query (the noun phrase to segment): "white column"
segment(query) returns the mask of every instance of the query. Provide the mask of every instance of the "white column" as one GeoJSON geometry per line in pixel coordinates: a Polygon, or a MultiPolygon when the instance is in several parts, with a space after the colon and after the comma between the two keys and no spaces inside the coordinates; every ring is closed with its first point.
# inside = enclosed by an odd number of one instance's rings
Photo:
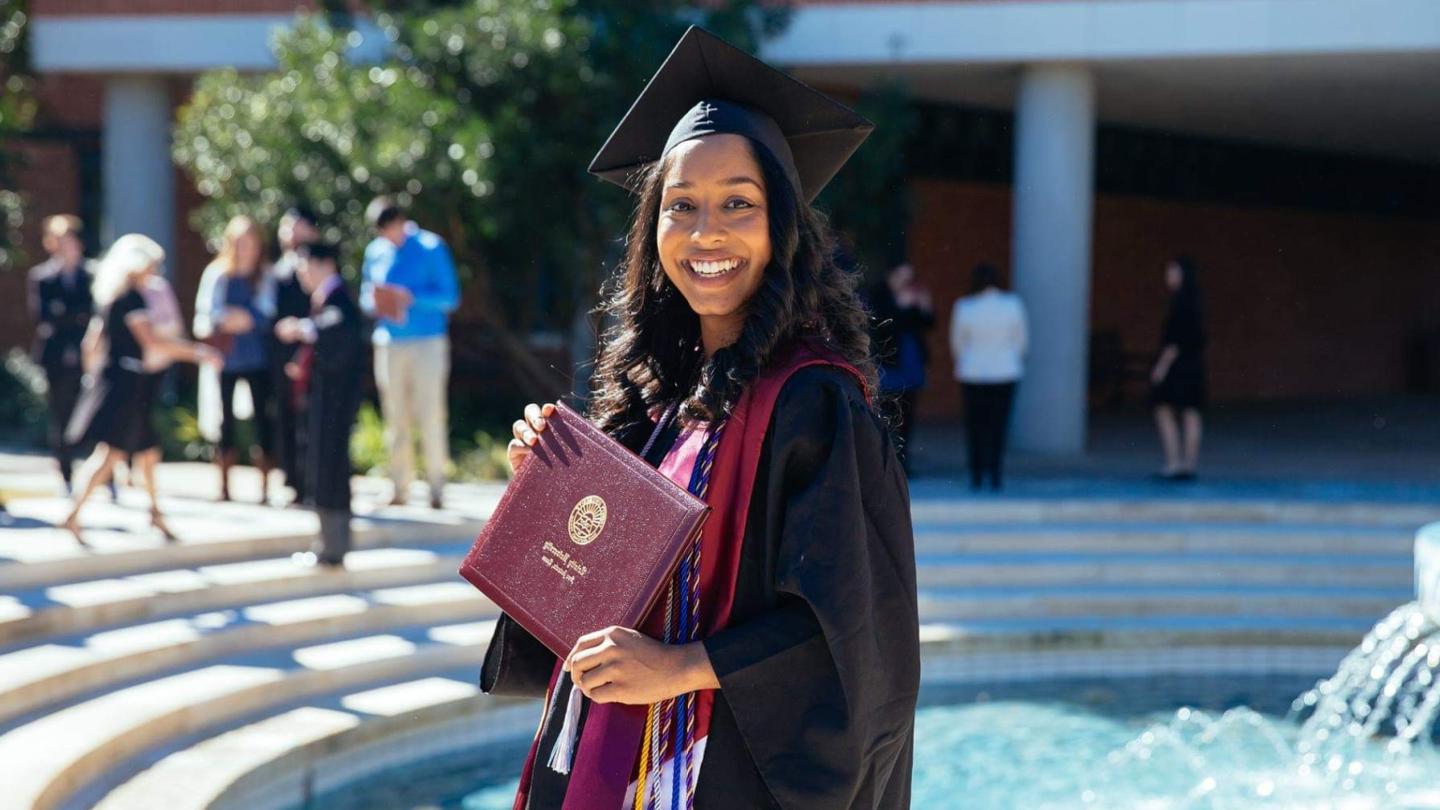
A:
{"type": "Polygon", "coordinates": [[[165,249],[173,265],[175,245],[175,201],[174,170],[171,158],[172,112],[168,85],[164,78],[145,76],[116,76],[106,79],[102,142],[102,173],[103,207],[100,234],[105,247],[120,235],[135,232],[149,236],[165,249]]]}
{"type": "Polygon", "coordinates": [[[1012,427],[1015,448],[1059,455],[1082,453],[1085,449],[1095,109],[1092,77],[1087,67],[1071,65],[1026,66],[1022,75],[1016,108],[1012,251],[1015,288],[1027,307],[1030,329],[1030,347],[1023,379],[1018,388],[1012,427]]]}

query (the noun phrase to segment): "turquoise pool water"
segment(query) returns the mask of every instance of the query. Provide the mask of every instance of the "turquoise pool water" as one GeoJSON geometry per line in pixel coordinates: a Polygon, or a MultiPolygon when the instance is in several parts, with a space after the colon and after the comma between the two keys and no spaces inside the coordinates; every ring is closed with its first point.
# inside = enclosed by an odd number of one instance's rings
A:
{"type": "MultiPolygon", "coordinates": [[[[1313,684],[1316,679],[1239,677],[1076,680],[930,690],[917,716],[913,806],[919,810],[1012,810],[1128,810],[1240,810],[1244,808],[1372,810],[1440,808],[1440,757],[1432,747],[1398,760],[1387,757],[1383,744],[1365,744],[1341,762],[1305,764],[1294,752],[1298,725],[1283,718],[1294,697],[1313,684]]],[[[411,769],[350,788],[341,795],[322,797],[315,810],[510,810],[522,745],[431,763],[427,774],[411,769]]]]}

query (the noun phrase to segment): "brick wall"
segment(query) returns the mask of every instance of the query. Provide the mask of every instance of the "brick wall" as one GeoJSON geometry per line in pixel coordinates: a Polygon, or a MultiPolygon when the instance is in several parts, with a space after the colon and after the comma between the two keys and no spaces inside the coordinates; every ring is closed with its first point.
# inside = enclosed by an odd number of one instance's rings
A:
{"type": "MultiPolygon", "coordinates": [[[[1421,331],[1440,329],[1440,234],[1430,222],[1414,219],[1186,204],[1142,197],[1099,195],[1095,209],[1091,311],[1091,329],[1117,331],[1129,352],[1151,352],[1157,347],[1165,300],[1162,278],[1164,262],[1175,253],[1189,253],[1196,258],[1207,303],[1210,338],[1209,370],[1212,396],[1216,401],[1305,397],[1330,397],[1399,392],[1405,389],[1407,352],[1421,331]]],[[[1010,189],[993,184],[917,181],[917,218],[910,235],[910,251],[920,279],[931,287],[937,301],[937,327],[931,335],[931,385],[920,406],[932,418],[952,418],[960,409],[946,337],[953,300],[968,290],[970,268],[983,259],[1009,270],[1010,189]]]]}

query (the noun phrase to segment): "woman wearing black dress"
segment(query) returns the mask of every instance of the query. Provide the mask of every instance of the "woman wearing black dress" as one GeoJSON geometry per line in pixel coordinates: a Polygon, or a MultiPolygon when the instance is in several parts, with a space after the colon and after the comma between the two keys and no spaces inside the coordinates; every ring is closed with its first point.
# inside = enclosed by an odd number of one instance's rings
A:
{"type": "Polygon", "coordinates": [[[222,357],[211,348],[176,337],[170,330],[157,330],[152,322],[142,290],[164,261],[164,249],[144,235],[132,234],[119,237],[100,263],[95,276],[93,293],[98,315],[92,321],[84,342],[89,368],[85,389],[66,433],[75,443],[95,443],[95,450],[82,469],[83,486],[77,488],[72,507],[62,524],[85,546],[78,522],[79,512],[92,492],[109,480],[116,463],[127,461],[143,478],[151,499],[151,524],[169,540],[176,539],[160,516],[153,473],[159,458],[159,439],[153,427],[152,410],[161,375],[147,369],[163,368],[178,360],[218,365],[222,357]]]}
{"type": "Polygon", "coordinates": [[[1194,262],[1186,257],[1179,257],[1166,264],[1165,283],[1171,294],[1164,326],[1161,352],[1152,371],[1152,403],[1166,463],[1158,477],[1167,480],[1189,481],[1195,479],[1202,436],[1202,413],[1207,397],[1205,362],[1205,335],[1202,306],[1194,262]],[[1184,424],[1177,422],[1177,412],[1184,424]]]}

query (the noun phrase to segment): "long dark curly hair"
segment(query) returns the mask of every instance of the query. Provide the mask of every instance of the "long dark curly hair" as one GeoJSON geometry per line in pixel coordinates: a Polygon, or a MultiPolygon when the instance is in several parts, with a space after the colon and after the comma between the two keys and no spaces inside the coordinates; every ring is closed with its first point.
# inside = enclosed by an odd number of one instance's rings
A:
{"type": "Polygon", "coordinates": [[[859,370],[874,390],[875,374],[865,311],[856,292],[857,278],[836,264],[834,239],[825,217],[798,197],[783,169],[767,151],[750,141],[750,150],[760,167],[765,183],[772,257],[759,286],[749,302],[740,335],[734,343],[715,352],[708,363],[700,346],[700,319],[665,274],[657,249],[657,231],[667,159],[645,168],[636,207],[628,230],[625,258],[603,293],[599,310],[614,324],[605,331],[594,377],[589,417],[604,431],[617,436],[649,422],[652,410],[680,400],[680,417],[687,422],[712,420],[730,411],[747,385],[757,378],[778,348],[803,335],[817,337],[859,370]]]}

